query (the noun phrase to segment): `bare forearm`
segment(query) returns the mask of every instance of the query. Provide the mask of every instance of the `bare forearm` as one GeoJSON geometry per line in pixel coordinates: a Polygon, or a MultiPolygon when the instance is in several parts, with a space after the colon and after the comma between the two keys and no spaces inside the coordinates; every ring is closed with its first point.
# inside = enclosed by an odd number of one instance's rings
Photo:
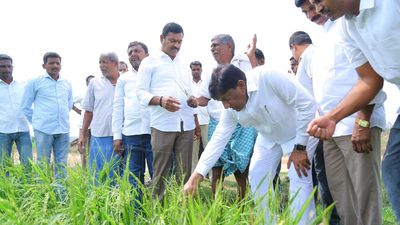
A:
{"type": "Polygon", "coordinates": [[[346,117],[360,110],[366,114],[369,110],[372,114],[373,106],[371,104],[372,110],[370,107],[366,107],[374,98],[378,92],[382,89],[383,85],[383,79],[374,71],[369,63],[367,63],[362,66],[357,68],[360,78],[352,89],[336,108],[329,113],[328,112],[328,116],[337,122],[346,117]]]}
{"type": "Polygon", "coordinates": [[[81,132],[81,137],[85,137],[85,136],[87,133],[87,131],[89,127],[93,117],[93,112],[85,111],[81,132]]]}

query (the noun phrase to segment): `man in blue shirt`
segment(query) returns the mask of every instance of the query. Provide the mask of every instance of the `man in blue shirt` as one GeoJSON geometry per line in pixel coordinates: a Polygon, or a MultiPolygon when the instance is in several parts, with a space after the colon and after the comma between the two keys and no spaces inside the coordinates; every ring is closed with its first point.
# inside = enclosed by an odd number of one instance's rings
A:
{"type": "Polygon", "coordinates": [[[13,71],[13,61],[11,57],[4,54],[0,54],[0,115],[1,113],[0,122],[0,159],[2,164],[6,158],[11,159],[12,146],[15,141],[19,153],[19,157],[22,164],[27,165],[32,158],[32,145],[30,136],[28,123],[20,109],[20,104],[24,87],[22,83],[15,80],[12,75],[13,71]]]}
{"type": "Polygon", "coordinates": [[[34,128],[34,134],[36,141],[37,157],[37,161],[43,163],[50,163],[51,150],[53,149],[55,164],[55,175],[58,180],[66,177],[66,168],[69,145],[69,112],[72,108],[73,104],[72,89],[70,82],[60,77],[61,63],[61,58],[57,53],[51,52],[47,52],[43,58],[44,63],[42,67],[46,70],[45,74],[31,80],[26,85],[21,104],[22,111],[34,128]]]}

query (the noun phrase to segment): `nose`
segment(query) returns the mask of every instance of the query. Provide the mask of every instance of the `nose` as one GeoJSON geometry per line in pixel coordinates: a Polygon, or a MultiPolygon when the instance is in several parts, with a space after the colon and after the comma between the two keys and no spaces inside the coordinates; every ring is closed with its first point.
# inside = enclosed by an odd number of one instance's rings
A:
{"type": "Polygon", "coordinates": [[[320,3],[317,3],[316,5],[315,3],[316,13],[321,14],[322,13],[324,8],[323,7],[320,3]]]}

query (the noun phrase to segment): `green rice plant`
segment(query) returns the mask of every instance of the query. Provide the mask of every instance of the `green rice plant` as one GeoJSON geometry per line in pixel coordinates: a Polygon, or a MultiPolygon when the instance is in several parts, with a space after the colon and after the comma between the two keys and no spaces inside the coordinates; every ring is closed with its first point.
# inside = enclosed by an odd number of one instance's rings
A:
{"type": "MultiPolygon", "coordinates": [[[[153,199],[151,189],[140,184],[136,189],[130,184],[128,173],[113,180],[107,176],[102,182],[95,182],[91,172],[78,166],[68,168],[68,177],[62,181],[57,181],[49,165],[41,166],[32,164],[29,172],[20,165],[11,165],[0,167],[0,224],[97,224],[120,224],[193,225],[221,224],[225,225],[248,224],[269,224],[270,221],[274,221],[278,224],[297,224],[307,206],[313,199],[314,193],[311,194],[298,214],[293,216],[290,212],[290,204],[296,196],[291,196],[286,203],[281,204],[283,197],[275,190],[270,190],[270,199],[266,199],[271,218],[264,218],[264,213],[259,202],[255,202],[252,195],[248,192],[244,199],[240,201],[233,191],[219,187],[214,199],[212,197],[208,182],[203,182],[195,196],[185,196],[182,191],[183,183],[177,183],[173,176],[166,179],[166,190],[163,201],[153,199]],[[65,198],[60,200],[56,190],[61,186],[65,188],[65,198]]],[[[333,206],[331,206],[318,212],[312,224],[328,224],[328,218],[333,206]]]]}

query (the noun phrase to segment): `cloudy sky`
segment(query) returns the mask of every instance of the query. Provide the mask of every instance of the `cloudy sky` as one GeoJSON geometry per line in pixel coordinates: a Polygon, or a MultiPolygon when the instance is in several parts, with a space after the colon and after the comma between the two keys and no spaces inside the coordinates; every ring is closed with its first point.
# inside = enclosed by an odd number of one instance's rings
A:
{"type": "MultiPolygon", "coordinates": [[[[19,80],[24,80],[43,74],[42,57],[45,52],[50,51],[58,52],[62,57],[62,75],[73,82],[74,91],[77,95],[84,90],[84,79],[88,74],[101,75],[98,65],[98,58],[101,52],[115,51],[123,61],[127,61],[126,49],[129,42],[135,40],[144,42],[148,45],[150,53],[160,48],[159,36],[164,25],[169,22],[176,22],[182,25],[185,35],[181,53],[188,64],[194,60],[200,60],[204,65],[205,71],[209,71],[215,64],[210,52],[210,40],[216,34],[227,33],[232,35],[236,43],[236,51],[241,52],[245,50],[253,35],[257,33],[258,39],[257,47],[264,51],[267,63],[276,68],[287,70],[290,53],[288,45],[288,38],[294,31],[303,30],[309,33],[312,38],[318,36],[319,27],[309,22],[301,12],[294,5],[293,0],[249,0],[245,1],[227,0],[205,0],[201,1],[183,0],[112,0],[35,0],[15,0],[1,2],[2,13],[0,43],[0,52],[8,54],[14,59],[14,77],[19,80]]],[[[389,91],[389,100],[386,107],[388,112],[389,120],[393,120],[398,104],[390,100],[400,97],[400,93],[390,86],[389,91]]]]}

